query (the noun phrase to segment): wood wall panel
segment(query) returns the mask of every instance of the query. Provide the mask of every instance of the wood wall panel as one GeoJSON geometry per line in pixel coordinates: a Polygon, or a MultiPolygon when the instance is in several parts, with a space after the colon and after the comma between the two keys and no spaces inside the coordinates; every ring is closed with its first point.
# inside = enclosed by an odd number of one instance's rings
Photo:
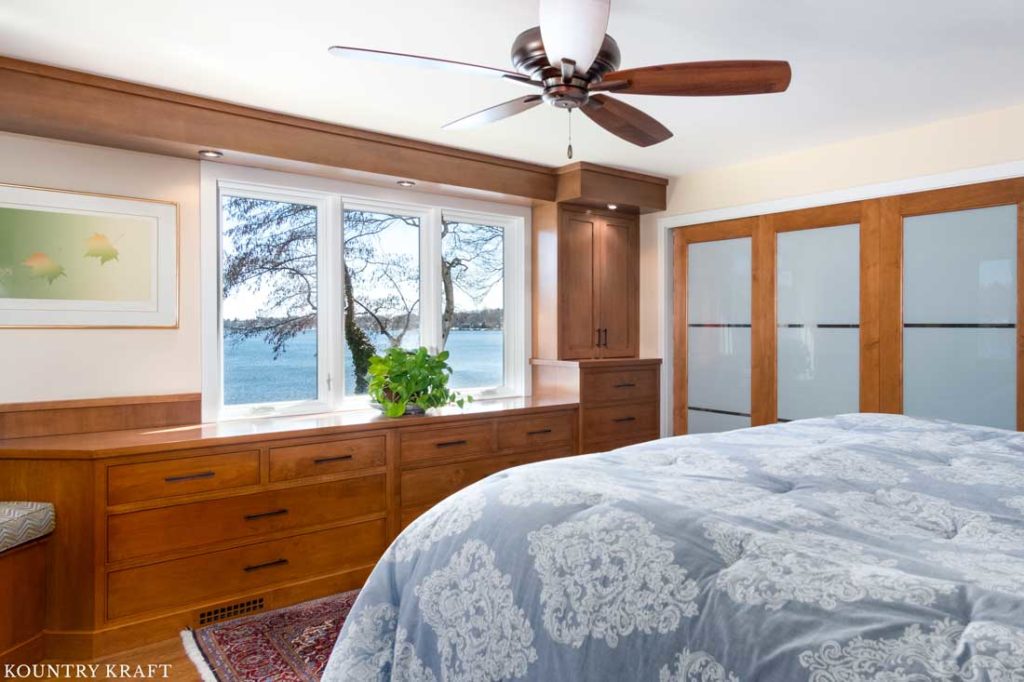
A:
{"type": "Polygon", "coordinates": [[[558,358],[559,329],[558,298],[560,289],[558,261],[559,255],[559,205],[553,202],[538,202],[532,208],[532,293],[533,297],[532,314],[532,352],[535,357],[546,358],[558,358]]]}
{"type": "Polygon", "coordinates": [[[0,404],[0,439],[47,436],[173,426],[198,423],[201,418],[201,395],[197,393],[163,395],[0,404]]]}
{"type": "Polygon", "coordinates": [[[881,412],[900,414],[903,410],[902,397],[903,369],[902,354],[903,326],[902,297],[903,241],[902,222],[898,198],[884,198],[877,201],[879,215],[880,243],[879,360],[879,386],[880,393],[879,408],[881,412]]]}
{"type": "Polygon", "coordinates": [[[771,216],[761,216],[757,221],[752,240],[752,320],[751,339],[752,349],[751,400],[751,425],[756,426],[775,423],[777,419],[777,346],[776,297],[776,267],[777,241],[771,216]]]}
{"type": "Polygon", "coordinates": [[[673,336],[674,343],[673,354],[673,434],[680,435],[687,433],[687,330],[686,326],[687,312],[687,293],[686,289],[688,249],[684,229],[674,229],[673,234],[673,336]]]}
{"type": "Polygon", "coordinates": [[[34,663],[42,659],[44,654],[43,631],[45,623],[46,567],[46,539],[34,541],[0,553],[0,603],[5,608],[0,614],[0,665],[34,663]]]}
{"type": "Polygon", "coordinates": [[[861,204],[860,227],[860,360],[859,409],[863,412],[881,412],[881,371],[880,324],[881,282],[881,209],[879,201],[866,201],[861,204]]]}
{"type": "Polygon", "coordinates": [[[1024,271],[1024,200],[1018,202],[1017,256],[1017,350],[1017,430],[1024,430],[1024,276],[1021,275],[1024,271]]]}
{"type": "Polygon", "coordinates": [[[911,216],[942,212],[965,210],[1018,203],[1024,194],[1024,178],[1019,178],[979,184],[933,190],[897,196],[901,216],[911,216]]]}

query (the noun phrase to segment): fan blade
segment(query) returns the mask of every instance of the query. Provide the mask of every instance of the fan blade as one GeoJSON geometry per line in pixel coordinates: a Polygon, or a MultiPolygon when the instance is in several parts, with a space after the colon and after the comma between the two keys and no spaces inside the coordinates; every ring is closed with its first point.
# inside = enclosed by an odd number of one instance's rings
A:
{"type": "Polygon", "coordinates": [[[519,82],[542,84],[531,80],[521,74],[511,71],[473,64],[455,61],[401,53],[342,46],[331,46],[328,51],[333,55],[344,58],[373,61],[424,68],[435,69],[491,76],[498,76],[519,82]]]}
{"type": "Polygon", "coordinates": [[[474,113],[451,122],[442,127],[447,130],[459,130],[477,127],[504,119],[526,111],[540,104],[543,98],[539,95],[533,95],[523,98],[519,98],[502,103],[474,113]]]}
{"type": "Polygon", "coordinates": [[[633,144],[643,147],[653,146],[672,137],[673,133],[656,120],[638,109],[616,99],[603,95],[593,95],[581,109],[584,114],[600,126],[615,135],[633,144]]]}
{"type": "Polygon", "coordinates": [[[782,92],[788,88],[791,80],[791,69],[789,63],[784,61],[708,61],[671,64],[616,71],[606,75],[603,81],[591,87],[592,91],[614,91],[625,94],[683,96],[708,96],[760,94],[782,92]]]}

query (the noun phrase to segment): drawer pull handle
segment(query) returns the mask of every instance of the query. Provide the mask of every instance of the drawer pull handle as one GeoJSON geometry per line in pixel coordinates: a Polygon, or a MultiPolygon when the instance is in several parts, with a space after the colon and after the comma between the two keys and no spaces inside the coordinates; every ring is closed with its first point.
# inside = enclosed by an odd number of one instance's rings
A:
{"type": "Polygon", "coordinates": [[[445,448],[458,446],[463,445],[467,445],[468,441],[464,439],[462,440],[457,440],[453,441],[441,442],[435,444],[437,448],[445,448]]]}
{"type": "Polygon", "coordinates": [[[631,388],[636,387],[636,383],[630,383],[626,382],[628,383],[621,383],[614,385],[614,388],[631,388]]]}
{"type": "Polygon", "coordinates": [[[214,471],[205,471],[196,473],[174,476],[165,477],[165,483],[174,483],[202,479],[212,478],[216,475],[214,471]]]}
{"type": "Polygon", "coordinates": [[[314,464],[317,465],[334,462],[351,460],[354,457],[351,454],[347,455],[342,455],[338,456],[326,457],[314,459],[314,464]]]}
{"type": "Polygon", "coordinates": [[[260,564],[245,566],[243,570],[247,573],[278,566],[286,565],[289,563],[288,559],[282,558],[279,559],[260,564]]]}
{"type": "Polygon", "coordinates": [[[260,519],[285,515],[289,513],[288,508],[283,508],[266,512],[245,515],[244,518],[247,521],[258,520],[260,519]]]}
{"type": "Polygon", "coordinates": [[[614,419],[613,422],[620,423],[631,422],[636,421],[636,417],[630,416],[626,416],[628,417],[623,417],[614,419]]]}
{"type": "Polygon", "coordinates": [[[530,436],[546,434],[552,433],[553,429],[549,428],[537,430],[527,432],[527,435],[530,436]]]}

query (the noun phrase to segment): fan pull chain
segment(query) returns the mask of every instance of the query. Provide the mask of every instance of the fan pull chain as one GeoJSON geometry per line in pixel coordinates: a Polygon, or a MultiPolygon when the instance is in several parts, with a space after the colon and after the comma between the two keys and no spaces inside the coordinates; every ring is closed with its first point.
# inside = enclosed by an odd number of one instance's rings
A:
{"type": "Polygon", "coordinates": [[[567,109],[569,117],[568,136],[567,158],[571,160],[573,157],[572,134],[572,108],[567,109]]]}

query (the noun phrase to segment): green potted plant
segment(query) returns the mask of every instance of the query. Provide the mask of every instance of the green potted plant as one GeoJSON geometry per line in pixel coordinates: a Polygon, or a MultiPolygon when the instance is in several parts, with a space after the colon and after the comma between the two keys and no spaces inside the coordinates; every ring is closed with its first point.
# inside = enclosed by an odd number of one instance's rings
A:
{"type": "Polygon", "coordinates": [[[371,397],[380,407],[388,417],[397,417],[407,414],[421,414],[428,409],[454,404],[462,407],[467,402],[473,402],[471,397],[463,397],[451,390],[447,386],[452,370],[447,363],[448,350],[432,356],[426,348],[422,347],[413,351],[393,347],[383,354],[372,357],[370,361],[368,390],[371,397]]]}

